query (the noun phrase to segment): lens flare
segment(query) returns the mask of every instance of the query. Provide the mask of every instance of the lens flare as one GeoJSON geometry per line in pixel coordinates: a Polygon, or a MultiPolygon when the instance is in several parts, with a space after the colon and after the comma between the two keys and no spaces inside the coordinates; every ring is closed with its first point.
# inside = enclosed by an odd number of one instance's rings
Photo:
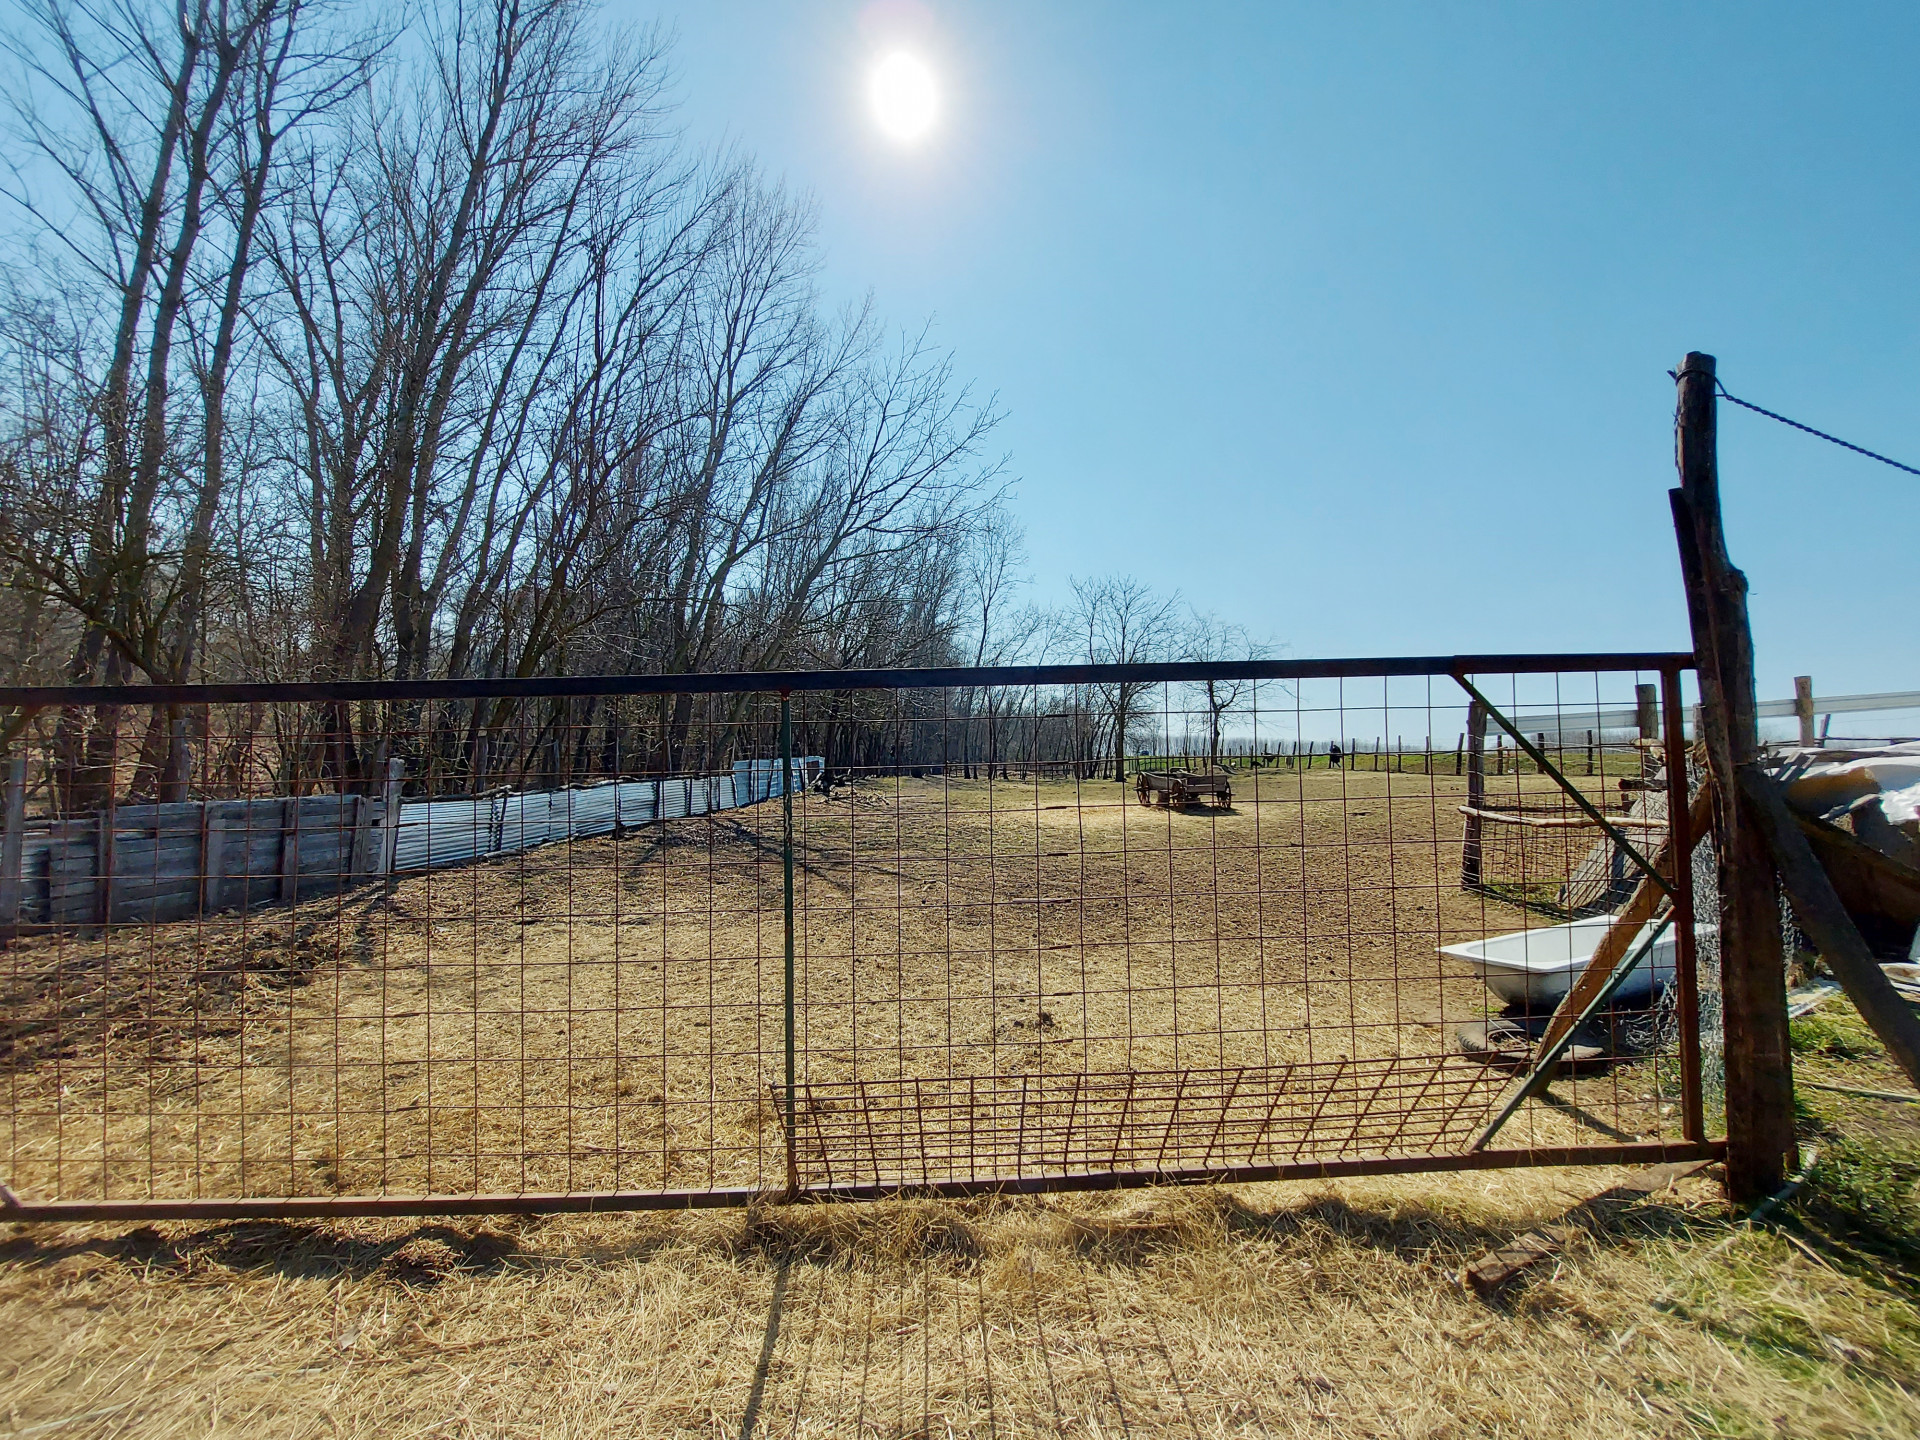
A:
{"type": "Polygon", "coordinates": [[[870,93],[875,119],[883,133],[896,142],[911,143],[923,137],[932,127],[938,112],[938,88],[932,72],[926,64],[911,54],[897,52],[881,60],[871,74],[870,93]]]}

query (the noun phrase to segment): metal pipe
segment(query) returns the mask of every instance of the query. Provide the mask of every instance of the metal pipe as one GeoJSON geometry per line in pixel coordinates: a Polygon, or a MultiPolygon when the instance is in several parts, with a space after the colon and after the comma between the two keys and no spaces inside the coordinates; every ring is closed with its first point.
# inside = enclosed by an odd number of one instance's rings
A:
{"type": "Polygon", "coordinates": [[[796,691],[1005,687],[1034,685],[1227,681],[1231,680],[1455,676],[1472,673],[1544,673],[1692,668],[1693,655],[1675,652],[1626,652],[1112,664],[1081,664],[650,675],[512,678],[482,677],[445,680],[83,686],[0,686],[0,706],[241,703],[493,699],[644,695],[775,693],[796,691]]]}
{"type": "Polygon", "coordinates": [[[785,1067],[784,1125],[787,1196],[794,1199],[799,1193],[795,1124],[795,1095],[797,1066],[795,976],[795,916],[792,735],[790,693],[783,690],[780,697],[780,737],[783,779],[783,843],[784,954],[783,991],[785,1067]]]}
{"type": "Polygon", "coordinates": [[[1669,853],[1673,858],[1672,915],[1676,939],[1675,973],[1682,1080],[1682,1131],[1689,1141],[1705,1140],[1704,1103],[1699,1028],[1697,953],[1691,861],[1695,840],[1691,834],[1690,799],[1679,670],[1662,671],[1662,717],[1670,826],[1669,853]]]}
{"type": "MultiPolygon", "coordinates": [[[[1086,1175],[1042,1174],[911,1184],[873,1183],[809,1186],[797,1192],[800,1200],[876,1200],[902,1196],[941,1198],[1125,1190],[1166,1185],[1259,1183],[1273,1181],[1555,1166],[1628,1165],[1722,1158],[1725,1143],[1647,1142],[1633,1144],[1549,1147],[1436,1155],[1410,1155],[1201,1169],[1112,1171],[1086,1175]]],[[[0,1219],[14,1223],[177,1219],[208,1221],[290,1218],[333,1218],[534,1213],[575,1213],[740,1207],[782,1196],[744,1187],[723,1190],[562,1192],[408,1196],[323,1196],[34,1202],[0,1205],[0,1219]]]]}

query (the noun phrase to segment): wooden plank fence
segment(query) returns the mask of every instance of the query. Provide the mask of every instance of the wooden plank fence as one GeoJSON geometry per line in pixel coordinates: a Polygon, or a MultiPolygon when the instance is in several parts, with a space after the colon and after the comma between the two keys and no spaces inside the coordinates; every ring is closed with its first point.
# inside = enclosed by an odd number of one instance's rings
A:
{"type": "MultiPolygon", "coordinates": [[[[30,821],[25,817],[24,759],[13,757],[3,777],[4,833],[0,838],[0,930],[27,924],[80,927],[108,923],[160,923],[297,901],[403,871],[445,867],[570,839],[764,802],[782,793],[778,761],[739,762],[728,774],[617,782],[579,789],[402,802],[402,761],[393,759],[379,795],[326,794],[125,805],[70,818],[30,821]]],[[[811,784],[825,767],[820,757],[795,758],[796,783],[811,784]]]]}

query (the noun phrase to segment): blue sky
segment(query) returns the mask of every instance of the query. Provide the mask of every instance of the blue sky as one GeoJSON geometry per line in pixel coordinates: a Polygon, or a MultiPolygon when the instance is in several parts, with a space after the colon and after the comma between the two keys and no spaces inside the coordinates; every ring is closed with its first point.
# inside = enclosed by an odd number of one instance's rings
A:
{"type": "MultiPolygon", "coordinates": [[[[1068,575],[1126,571],[1249,627],[1297,656],[1686,646],[1670,523],[1672,365],[1690,347],[1715,352],[1730,391],[1920,465],[1920,185],[1920,7],[1909,5],[1133,5],[705,0],[698,6],[613,12],[673,27],[682,123],[696,144],[737,144],[818,203],[828,297],[872,296],[896,326],[931,321],[962,369],[998,397],[1039,599],[1062,598],[1068,575]],[[884,140],[868,115],[863,82],[878,55],[900,45],[920,53],[941,79],[944,111],[933,135],[911,149],[884,140]]],[[[1826,693],[1920,687],[1920,481],[1723,405],[1721,467],[1731,549],[1751,580],[1762,698],[1786,695],[1800,672],[1826,693]]]]}

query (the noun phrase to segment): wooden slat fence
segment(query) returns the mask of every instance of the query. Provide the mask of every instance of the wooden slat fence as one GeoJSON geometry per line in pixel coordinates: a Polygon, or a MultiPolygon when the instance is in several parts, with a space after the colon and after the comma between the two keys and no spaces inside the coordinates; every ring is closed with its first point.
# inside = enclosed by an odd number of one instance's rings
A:
{"type": "MultiPolygon", "coordinates": [[[[742,761],[726,774],[614,782],[580,789],[510,793],[450,800],[402,801],[398,760],[379,796],[328,794],[129,805],[57,820],[26,820],[17,782],[6,785],[4,843],[0,845],[0,926],[162,922],[296,901],[401,871],[437,868],[629,827],[761,803],[782,795],[782,776],[776,761],[742,761]]],[[[820,757],[795,758],[796,784],[812,783],[825,767],[820,757]]]]}

